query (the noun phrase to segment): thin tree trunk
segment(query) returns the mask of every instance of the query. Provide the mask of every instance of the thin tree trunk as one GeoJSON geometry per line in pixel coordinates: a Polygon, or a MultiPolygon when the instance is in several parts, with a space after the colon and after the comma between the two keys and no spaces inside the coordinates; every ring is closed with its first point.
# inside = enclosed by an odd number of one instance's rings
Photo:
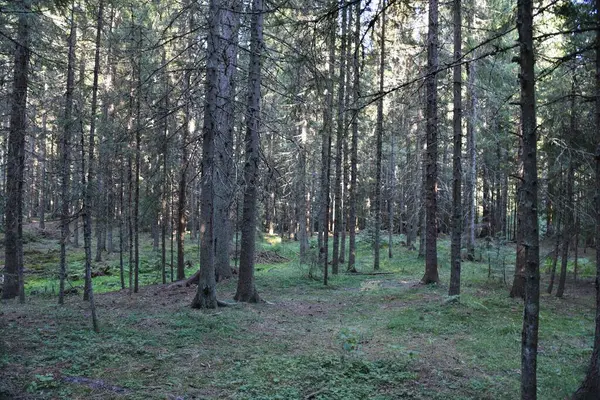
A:
{"type": "Polygon", "coordinates": [[[323,281],[324,285],[328,285],[328,255],[330,192],[331,147],[332,140],[333,120],[333,90],[335,59],[335,46],[336,36],[335,29],[329,29],[329,56],[328,65],[327,87],[325,99],[325,106],[323,112],[323,133],[321,153],[321,188],[320,209],[319,228],[321,239],[321,246],[319,250],[319,263],[323,269],[323,281]]]}
{"type": "Polygon", "coordinates": [[[47,176],[46,171],[46,163],[47,153],[46,148],[47,126],[47,114],[45,111],[42,117],[42,129],[40,141],[40,157],[39,166],[40,170],[39,197],[38,211],[39,223],[39,228],[43,231],[45,228],[45,221],[46,199],[47,186],[46,183],[47,176]]]}
{"type": "MultiPolygon", "coordinates": [[[[573,190],[574,170],[573,161],[569,160],[569,168],[567,173],[566,186],[567,184],[564,214],[564,230],[562,244],[561,268],[556,296],[559,298],[563,297],[566,283],[567,268],[569,249],[573,227],[573,190]]],[[[571,134],[576,133],[572,129],[571,134]]],[[[572,116],[572,117],[574,121],[574,116],[572,116]]]]}
{"type": "MultiPolygon", "coordinates": [[[[596,251],[596,277],[595,281],[596,297],[595,336],[594,337],[592,354],[586,375],[581,385],[573,396],[573,400],[597,400],[600,392],[600,251],[596,251]]],[[[600,0],[595,0],[595,6],[596,24],[597,28],[596,33],[596,41],[595,45],[596,49],[595,94],[595,110],[596,138],[597,145],[595,156],[595,237],[596,243],[600,243],[600,129],[599,131],[600,123],[600,0]]]]}
{"type": "Polygon", "coordinates": [[[251,42],[248,83],[248,96],[245,145],[246,151],[246,159],[244,167],[244,175],[246,184],[244,196],[241,234],[240,263],[238,284],[234,299],[237,301],[253,303],[259,302],[260,298],[255,287],[254,276],[254,261],[256,241],[255,236],[257,225],[257,213],[256,209],[257,203],[258,168],[260,160],[259,154],[260,106],[261,96],[260,92],[263,42],[263,0],[253,0],[251,27],[251,42]]]}
{"type": "Polygon", "coordinates": [[[537,355],[539,316],[539,245],[537,208],[538,204],[537,149],[535,100],[535,86],[533,40],[533,0],[518,0],[517,13],[517,26],[519,35],[520,55],[520,72],[521,96],[520,101],[523,144],[524,168],[521,202],[519,206],[523,209],[522,218],[519,222],[520,228],[523,232],[523,243],[525,247],[525,273],[526,277],[525,290],[525,302],[523,318],[521,365],[521,395],[522,399],[532,400],[537,398],[537,355]]]}
{"type": "MultiPolygon", "coordinates": [[[[388,171],[388,187],[389,193],[387,201],[388,223],[388,258],[393,259],[393,244],[394,222],[394,213],[395,191],[395,186],[396,182],[395,175],[395,135],[393,129],[390,132],[390,151],[388,171]]],[[[402,225],[402,216],[400,212],[400,232],[402,225]]],[[[400,124],[401,128],[404,124],[400,124]]]]}
{"type": "Polygon", "coordinates": [[[426,118],[427,147],[426,154],[426,178],[425,182],[426,198],[426,240],[425,273],[421,281],[425,284],[439,282],[437,263],[437,178],[438,174],[437,167],[438,149],[437,80],[438,58],[438,0],[429,0],[429,13],[428,48],[427,54],[428,58],[428,76],[426,80],[426,93],[427,97],[426,118]]]}
{"type": "Polygon", "coordinates": [[[451,254],[451,275],[450,280],[449,295],[460,295],[461,265],[461,243],[462,227],[463,223],[462,218],[462,169],[461,165],[462,145],[462,81],[460,60],[462,56],[461,44],[462,42],[462,35],[461,0],[454,0],[453,5],[454,47],[454,55],[455,65],[453,69],[453,103],[454,107],[453,118],[453,133],[454,137],[453,152],[453,158],[452,221],[451,254]]]}
{"type": "Polygon", "coordinates": [[[25,163],[26,115],[29,69],[30,51],[29,47],[31,10],[30,9],[30,0],[23,0],[19,3],[23,11],[19,13],[14,61],[14,72],[9,129],[8,148],[6,172],[5,234],[5,261],[4,284],[2,292],[2,299],[10,299],[19,296],[21,302],[24,303],[23,261],[22,256],[23,241],[22,230],[23,186],[25,163]]]}
{"type": "MultiPolygon", "coordinates": [[[[377,106],[376,141],[376,161],[375,182],[374,205],[374,242],[373,246],[374,254],[374,270],[380,270],[380,250],[381,210],[382,196],[381,191],[382,179],[381,175],[382,163],[383,129],[383,96],[380,96],[377,106]]],[[[381,28],[380,56],[379,69],[379,92],[383,94],[384,85],[385,63],[385,16],[386,2],[382,1],[381,28]]]]}
{"type": "Polygon", "coordinates": [[[202,149],[201,184],[201,202],[200,219],[201,223],[200,236],[201,247],[200,252],[200,271],[199,282],[196,295],[191,304],[192,308],[204,308],[211,309],[217,307],[215,272],[214,199],[214,173],[215,137],[217,129],[217,110],[219,57],[218,53],[219,45],[219,27],[221,3],[217,0],[210,0],[209,5],[206,74],[206,87],[202,149]]]}
{"type": "Polygon", "coordinates": [[[344,226],[343,203],[342,196],[343,196],[342,179],[343,144],[345,135],[345,106],[346,71],[347,19],[347,8],[344,1],[341,11],[341,39],[340,62],[338,81],[338,85],[336,141],[336,147],[334,195],[335,200],[334,221],[334,230],[332,256],[332,273],[338,275],[340,259],[340,238],[342,234],[344,226]]]}
{"type": "MultiPolygon", "coordinates": [[[[525,298],[526,269],[525,252],[525,248],[523,244],[523,229],[516,229],[515,235],[516,247],[516,251],[515,268],[513,282],[510,294],[510,297],[515,298],[525,298]]],[[[524,174],[523,167],[524,163],[523,148],[523,142],[522,138],[519,138],[518,155],[518,162],[517,173],[519,178],[516,184],[517,201],[515,213],[515,228],[518,228],[518,223],[516,223],[524,218],[523,214],[524,210],[520,205],[523,203],[522,196],[522,181],[524,174]]],[[[522,132],[520,126],[518,128],[518,132],[522,132]]]]}
{"type": "Polygon", "coordinates": [[[555,244],[554,249],[552,255],[552,263],[550,275],[549,280],[549,284],[547,289],[547,293],[550,294],[552,293],[555,280],[556,273],[556,269],[559,255],[559,251],[561,240],[561,236],[563,233],[561,225],[563,218],[564,212],[558,216],[555,228],[554,227],[555,239],[555,244]]]}
{"type": "Polygon", "coordinates": [[[233,149],[235,117],[235,84],[237,65],[237,52],[241,2],[237,0],[228,0],[220,13],[220,24],[222,33],[220,43],[219,57],[221,57],[218,81],[220,85],[217,108],[217,121],[218,131],[215,139],[219,142],[216,148],[216,159],[219,166],[217,170],[217,183],[215,187],[215,247],[215,264],[217,280],[231,278],[233,273],[230,263],[230,255],[232,232],[231,209],[233,204],[235,179],[234,170],[233,149]]]}
{"type": "Polygon", "coordinates": [[[94,151],[96,115],[97,105],[98,84],[100,65],[100,56],[101,38],[103,23],[104,0],[100,0],[98,8],[94,69],[92,92],[91,114],[88,155],[87,182],[82,182],[83,194],[84,247],[85,249],[85,275],[87,286],[86,294],[90,303],[93,328],[95,332],[99,332],[99,328],[97,319],[93,293],[93,285],[91,275],[91,265],[92,261],[91,246],[92,235],[91,230],[91,207],[94,195],[95,159],[94,151]]]}
{"type": "Polygon", "coordinates": [[[64,124],[60,150],[61,154],[61,235],[60,243],[59,294],[59,304],[64,304],[64,294],[67,264],[66,257],[66,247],[69,234],[70,208],[69,194],[70,182],[70,144],[72,136],[73,121],[72,119],[74,84],[74,72],[75,56],[76,34],[77,30],[74,12],[75,4],[74,0],[71,7],[70,19],[70,32],[67,40],[68,46],[67,79],[66,85],[65,104],[64,124]]]}
{"type": "Polygon", "coordinates": [[[357,205],[358,145],[358,128],[360,89],[360,69],[359,58],[361,50],[360,32],[361,2],[360,0],[355,4],[354,31],[353,73],[352,118],[352,136],[350,162],[351,167],[350,174],[349,201],[348,232],[349,230],[349,249],[348,266],[347,270],[351,272],[356,272],[356,209],[357,205]]]}
{"type": "MultiPolygon", "coordinates": [[[[471,61],[466,65],[467,75],[467,101],[468,105],[467,134],[468,171],[466,179],[466,204],[467,216],[466,221],[467,241],[466,245],[467,253],[467,259],[473,261],[475,258],[475,230],[476,208],[477,167],[476,160],[476,132],[477,110],[477,95],[475,86],[476,70],[476,61],[471,61]]],[[[472,33],[475,8],[475,1],[471,0],[469,10],[467,16],[467,30],[472,33]]]]}
{"type": "Polygon", "coordinates": [[[301,140],[300,148],[298,153],[299,161],[298,203],[299,239],[299,253],[300,263],[304,264],[307,263],[307,257],[309,249],[309,246],[307,230],[307,198],[306,194],[307,190],[306,179],[306,155],[307,151],[306,146],[308,131],[308,123],[306,119],[304,119],[301,124],[301,132],[300,136],[301,140]]]}

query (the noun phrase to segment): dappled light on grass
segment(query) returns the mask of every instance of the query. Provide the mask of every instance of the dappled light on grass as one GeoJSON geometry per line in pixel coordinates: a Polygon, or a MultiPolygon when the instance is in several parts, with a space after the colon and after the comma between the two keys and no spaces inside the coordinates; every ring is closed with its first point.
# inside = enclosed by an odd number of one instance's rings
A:
{"type": "MultiPolygon", "coordinates": [[[[518,398],[522,302],[509,298],[500,267],[492,258],[492,276],[488,261],[463,263],[463,290],[459,302],[447,303],[448,268],[441,262],[441,285],[419,285],[424,263],[415,253],[397,245],[394,260],[382,259],[381,270],[388,275],[371,276],[370,245],[359,235],[358,274],[332,274],[329,287],[307,276],[308,268],[297,261],[297,242],[259,243],[257,251],[272,254],[256,265],[256,285],[268,303],[202,311],[188,308],[197,287],[160,285],[153,250],[145,245],[141,254],[140,293],[130,296],[118,287],[118,274],[94,277],[98,307],[102,311],[101,334],[92,333],[87,322],[87,305],[80,300],[80,294],[67,296],[65,307],[55,305],[55,295],[40,289],[55,282],[54,265],[44,264],[43,273],[29,274],[28,304],[2,303],[0,322],[4,333],[19,339],[14,343],[6,343],[0,361],[12,392],[59,398],[163,398],[302,399],[309,397],[317,399],[447,399],[460,398],[511,399],[518,398]],[[128,392],[118,393],[109,388],[121,388],[128,392]]],[[[576,388],[590,354],[592,286],[585,282],[567,286],[567,298],[542,297],[539,368],[540,398],[564,398],[576,388]]],[[[237,282],[233,279],[217,284],[219,298],[232,299],[237,282]]],[[[69,272],[73,277],[81,273],[77,251],[73,253],[69,272]]],[[[103,263],[114,269],[118,259],[108,256],[103,263]]],[[[193,261],[197,248],[190,244],[187,257],[193,261]]],[[[447,241],[440,241],[441,261],[447,249],[447,241]]],[[[82,281],[72,280],[71,285],[77,287],[82,281]]]]}

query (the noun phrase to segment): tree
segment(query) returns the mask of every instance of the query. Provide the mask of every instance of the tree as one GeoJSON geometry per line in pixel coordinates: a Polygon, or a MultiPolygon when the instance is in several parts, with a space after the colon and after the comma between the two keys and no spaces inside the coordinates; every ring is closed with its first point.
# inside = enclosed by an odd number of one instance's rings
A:
{"type": "Polygon", "coordinates": [[[59,304],[64,304],[64,295],[66,272],[66,247],[69,234],[70,210],[69,194],[70,182],[70,150],[73,126],[73,118],[72,114],[73,108],[74,77],[76,33],[76,27],[74,11],[75,5],[73,4],[71,9],[70,18],[70,31],[68,39],[68,50],[67,77],[65,99],[64,124],[61,140],[61,228],[59,277],[60,281],[59,292],[59,304]]]}
{"type": "Polygon", "coordinates": [[[349,253],[347,270],[351,272],[356,272],[356,212],[357,204],[358,146],[358,124],[359,112],[360,90],[360,65],[359,61],[361,48],[360,33],[361,0],[355,4],[354,31],[353,72],[352,100],[351,135],[350,163],[351,167],[350,172],[349,201],[348,229],[349,233],[349,253]]]}
{"type": "Polygon", "coordinates": [[[462,194],[461,190],[462,176],[461,160],[462,150],[462,85],[461,66],[460,62],[461,56],[462,27],[461,8],[461,0],[454,0],[453,5],[454,47],[453,88],[453,104],[454,108],[453,117],[453,132],[454,138],[453,151],[453,192],[452,221],[451,254],[451,273],[449,295],[460,295],[461,262],[461,243],[462,227],[463,223],[462,218],[462,194]]]}
{"type": "Polygon", "coordinates": [[[89,138],[88,154],[87,177],[83,175],[82,184],[83,194],[82,196],[83,200],[82,215],[84,223],[85,272],[86,289],[84,295],[90,304],[93,328],[95,332],[99,332],[99,330],[93,293],[93,287],[91,274],[92,264],[92,243],[91,221],[92,205],[94,193],[95,165],[95,152],[94,148],[95,138],[96,117],[98,98],[98,83],[100,71],[100,57],[101,37],[103,26],[103,22],[104,0],[100,0],[98,7],[95,46],[95,54],[93,76],[91,115],[89,138]]]}
{"type": "Polygon", "coordinates": [[[426,196],[426,251],[425,260],[426,264],[425,273],[421,281],[426,284],[439,282],[437,266],[437,186],[438,168],[437,164],[438,152],[438,119],[437,72],[439,63],[438,56],[438,0],[429,0],[429,25],[427,40],[427,66],[426,89],[426,130],[427,136],[425,192],[426,196]]]}
{"type": "MultiPolygon", "coordinates": [[[[583,382],[576,392],[573,397],[574,400],[592,400],[597,399],[600,392],[600,252],[596,251],[596,268],[595,289],[596,302],[595,331],[593,344],[593,348],[587,372],[583,382]]],[[[596,29],[595,48],[596,53],[595,66],[595,108],[594,112],[595,122],[595,139],[596,143],[595,162],[595,235],[596,243],[600,243],[600,0],[595,0],[596,29]]]]}
{"type": "Polygon", "coordinates": [[[254,281],[254,262],[256,242],[255,238],[257,223],[257,216],[256,207],[258,194],[257,189],[260,143],[259,139],[260,123],[261,79],[261,60],[263,48],[263,0],[252,0],[251,39],[248,82],[248,99],[246,115],[246,135],[245,140],[246,158],[244,166],[244,173],[245,185],[243,208],[239,276],[237,290],[234,299],[237,301],[253,303],[259,302],[260,298],[256,289],[254,281]]]}
{"type": "Polygon", "coordinates": [[[523,144],[523,173],[521,201],[518,205],[523,211],[517,227],[523,231],[523,245],[525,249],[525,299],[522,338],[521,367],[521,399],[537,399],[537,381],[536,377],[539,316],[539,240],[537,206],[538,202],[537,152],[534,61],[533,42],[533,2],[529,0],[519,0],[517,7],[517,25],[519,40],[520,85],[521,129],[523,144]]]}
{"type": "MultiPolygon", "coordinates": [[[[342,178],[343,144],[345,140],[345,133],[346,129],[345,124],[346,74],[347,21],[348,7],[344,1],[341,8],[341,38],[340,61],[338,81],[337,117],[336,138],[335,180],[334,187],[335,208],[334,213],[334,230],[332,260],[332,273],[337,275],[340,261],[340,240],[345,238],[342,233],[344,229],[344,222],[342,178]]],[[[343,254],[341,257],[343,261],[343,254]]]]}
{"type": "MultiPolygon", "coordinates": [[[[381,173],[382,169],[383,124],[383,96],[381,95],[378,101],[377,108],[376,141],[376,160],[374,206],[374,215],[375,219],[374,224],[374,270],[380,270],[380,241],[381,219],[381,211],[382,195],[381,191],[382,179],[381,173]]],[[[386,4],[384,0],[382,4],[381,23],[381,36],[380,51],[379,74],[379,91],[383,94],[385,73],[385,14],[386,4]]]]}
{"type": "Polygon", "coordinates": [[[25,148],[27,97],[29,80],[30,42],[30,30],[32,14],[30,0],[22,0],[17,3],[17,9],[19,13],[17,31],[17,38],[15,43],[13,89],[12,89],[6,176],[5,239],[5,263],[4,284],[2,294],[2,299],[10,299],[19,296],[21,302],[25,301],[23,274],[23,187],[25,163],[25,148]]]}
{"type": "Polygon", "coordinates": [[[216,170],[218,183],[215,187],[215,236],[216,240],[215,259],[215,266],[218,280],[229,278],[233,275],[229,261],[232,235],[231,210],[234,198],[235,182],[233,149],[235,116],[235,84],[237,68],[237,55],[240,20],[239,12],[241,7],[241,2],[237,0],[228,0],[220,13],[220,20],[221,35],[219,55],[221,59],[218,80],[220,85],[217,109],[217,119],[218,133],[215,139],[218,143],[216,147],[216,161],[219,165],[216,170]]]}
{"type": "Polygon", "coordinates": [[[205,105],[204,112],[201,173],[200,234],[201,247],[200,252],[200,270],[198,287],[196,295],[192,302],[192,308],[214,308],[218,306],[216,295],[215,264],[214,201],[214,174],[215,136],[218,129],[217,112],[218,91],[219,47],[219,29],[221,4],[220,0],[211,0],[209,4],[207,48],[205,105]]]}

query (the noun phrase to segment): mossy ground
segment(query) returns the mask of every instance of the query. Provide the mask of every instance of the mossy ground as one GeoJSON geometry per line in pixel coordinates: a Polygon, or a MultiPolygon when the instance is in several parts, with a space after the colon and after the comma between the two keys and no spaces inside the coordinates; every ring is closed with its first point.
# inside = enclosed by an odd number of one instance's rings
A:
{"type": "MultiPolygon", "coordinates": [[[[509,246],[480,250],[483,262],[463,264],[463,288],[459,303],[445,303],[449,277],[446,240],[440,243],[441,285],[424,287],[418,283],[423,271],[423,259],[396,243],[393,260],[382,259],[382,275],[332,275],[328,287],[308,275],[319,277],[315,266],[300,265],[297,260],[297,244],[269,236],[260,242],[262,251],[274,251],[290,260],[286,263],[257,265],[257,288],[267,303],[201,311],[189,308],[195,289],[159,284],[158,258],[147,241],[143,244],[140,293],[130,295],[127,289],[119,290],[118,255],[105,256],[104,264],[112,266],[113,275],[94,278],[101,333],[91,331],[88,305],[77,296],[69,296],[64,307],[56,304],[57,245],[54,239],[39,239],[26,244],[25,257],[29,262],[27,304],[21,305],[14,301],[0,303],[0,398],[125,399],[514,399],[519,397],[520,343],[523,303],[508,297],[513,254],[509,246]]],[[[574,391],[583,376],[591,350],[593,330],[593,284],[586,278],[568,284],[565,299],[542,295],[538,376],[540,399],[563,399],[574,391]]],[[[359,242],[359,271],[372,273],[369,243],[363,236],[359,242]]],[[[82,250],[69,250],[69,276],[81,276],[82,250]]],[[[218,284],[218,296],[224,300],[232,299],[236,284],[234,280],[218,284]]],[[[197,246],[187,246],[189,260],[197,260],[197,246]]],[[[72,286],[82,286],[81,280],[73,280],[72,286]]]]}

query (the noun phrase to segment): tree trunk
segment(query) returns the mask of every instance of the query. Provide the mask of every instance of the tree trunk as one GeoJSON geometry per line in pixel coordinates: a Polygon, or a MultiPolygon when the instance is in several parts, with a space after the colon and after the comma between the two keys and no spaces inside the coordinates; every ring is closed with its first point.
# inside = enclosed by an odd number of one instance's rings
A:
{"type": "Polygon", "coordinates": [[[70,16],[70,32],[67,40],[68,48],[67,76],[65,100],[65,108],[63,132],[61,139],[61,145],[60,149],[61,159],[61,235],[60,243],[59,292],[59,304],[64,304],[64,293],[67,263],[66,256],[66,246],[69,234],[70,208],[70,144],[72,136],[73,121],[72,116],[73,105],[75,50],[77,29],[75,21],[74,10],[75,6],[73,1],[70,16]]]}
{"type": "Polygon", "coordinates": [[[340,240],[344,228],[342,176],[343,146],[345,135],[345,109],[346,67],[347,23],[347,8],[344,3],[341,10],[342,15],[341,22],[341,38],[340,63],[338,81],[338,106],[337,113],[335,175],[334,194],[335,201],[333,246],[332,257],[332,273],[338,275],[340,259],[340,240]]]}
{"type": "Polygon", "coordinates": [[[39,176],[39,201],[38,208],[39,228],[43,231],[45,228],[46,193],[47,191],[46,178],[47,180],[46,167],[46,163],[47,153],[46,148],[47,126],[47,114],[45,111],[42,117],[42,128],[39,147],[40,145],[39,176]]]}
{"type": "Polygon", "coordinates": [[[534,59],[533,44],[533,0],[518,0],[517,13],[517,25],[519,36],[520,58],[520,72],[521,96],[520,101],[524,167],[521,202],[520,206],[523,210],[522,217],[518,222],[523,233],[523,244],[525,248],[525,274],[526,278],[525,287],[525,303],[523,319],[521,369],[521,399],[537,399],[537,381],[536,377],[539,316],[539,251],[538,218],[537,212],[538,202],[537,151],[535,97],[534,59]]]}
{"type": "Polygon", "coordinates": [[[437,82],[438,56],[438,0],[429,0],[429,11],[428,48],[427,52],[428,60],[428,75],[426,81],[426,94],[427,98],[426,117],[427,148],[426,155],[426,187],[426,242],[425,273],[421,281],[426,284],[439,282],[437,263],[437,179],[438,173],[437,169],[438,147],[437,82]]]}
{"type": "Polygon", "coordinates": [[[301,132],[300,136],[301,140],[301,144],[298,152],[299,164],[298,201],[298,206],[299,244],[299,253],[300,263],[303,264],[307,263],[307,257],[309,249],[309,246],[307,230],[307,201],[306,194],[307,190],[306,179],[306,155],[307,151],[306,147],[307,143],[308,127],[308,123],[306,119],[304,119],[301,124],[301,132]]]}
{"type": "MultiPolygon", "coordinates": [[[[556,297],[560,298],[563,297],[566,282],[567,268],[569,249],[573,231],[573,190],[574,170],[573,161],[570,159],[566,182],[567,187],[566,190],[566,197],[565,202],[566,206],[564,212],[564,230],[562,244],[561,268],[556,297]]],[[[573,129],[570,134],[576,134],[573,129]]],[[[572,116],[573,120],[574,122],[574,116],[572,116]]]]}
{"type": "Polygon", "coordinates": [[[462,176],[461,158],[462,152],[462,85],[461,66],[460,62],[462,55],[461,47],[462,39],[462,35],[461,0],[454,0],[453,5],[454,47],[453,90],[453,104],[454,108],[453,117],[453,134],[454,138],[453,149],[453,162],[452,217],[451,250],[451,271],[449,295],[460,295],[461,263],[461,243],[462,227],[463,223],[462,218],[462,194],[461,190],[462,176]]]}
{"type": "Polygon", "coordinates": [[[237,66],[237,52],[241,2],[237,0],[228,0],[220,13],[220,26],[222,31],[219,50],[220,66],[218,73],[219,91],[217,110],[217,120],[218,132],[215,140],[220,143],[216,146],[217,178],[218,184],[215,185],[215,247],[215,264],[217,280],[227,279],[233,276],[230,264],[230,253],[232,232],[231,211],[233,203],[235,178],[234,171],[233,148],[235,116],[235,82],[237,66]]]}
{"type": "MultiPolygon", "coordinates": [[[[595,282],[596,294],[596,303],[595,332],[593,344],[593,350],[587,372],[583,382],[572,398],[575,400],[597,400],[600,392],[600,252],[596,251],[596,278],[595,282]]],[[[596,0],[595,5],[595,11],[597,28],[596,33],[596,66],[595,109],[596,137],[597,145],[595,157],[595,206],[596,214],[595,235],[596,243],[600,243],[600,130],[598,130],[600,126],[600,1],[596,0]]]]}
{"type": "Polygon", "coordinates": [[[555,237],[555,244],[554,249],[552,255],[552,263],[550,275],[549,280],[549,284],[547,289],[547,293],[550,294],[552,293],[555,280],[557,263],[559,255],[559,251],[561,240],[561,235],[565,234],[561,229],[561,225],[563,218],[564,212],[561,212],[557,219],[556,225],[554,229],[555,237]]]}
{"type": "Polygon", "coordinates": [[[260,126],[261,76],[263,41],[263,0],[253,0],[252,7],[251,32],[251,45],[249,65],[248,88],[248,96],[245,145],[246,151],[246,160],[244,166],[244,173],[246,185],[244,195],[241,234],[240,263],[238,284],[234,299],[237,301],[253,303],[259,302],[260,298],[255,287],[254,276],[254,260],[256,243],[255,236],[257,225],[257,212],[256,208],[257,202],[258,168],[260,160],[259,153],[260,142],[259,135],[260,126]]]}
{"type": "Polygon", "coordinates": [[[349,201],[348,232],[349,230],[349,253],[347,270],[351,272],[356,272],[356,209],[357,205],[358,145],[358,123],[359,111],[360,89],[360,67],[359,60],[361,48],[360,30],[361,2],[360,0],[355,4],[354,31],[353,73],[352,118],[352,133],[350,163],[351,167],[350,174],[349,201]]]}
{"type": "Polygon", "coordinates": [[[209,5],[206,72],[206,88],[203,129],[201,179],[200,240],[201,244],[200,255],[200,278],[196,295],[192,302],[192,308],[217,308],[215,272],[214,200],[214,175],[215,137],[217,130],[217,101],[219,88],[218,81],[219,57],[218,51],[219,47],[219,31],[221,3],[217,0],[210,0],[209,5]]]}
{"type": "Polygon", "coordinates": [[[85,259],[85,274],[87,290],[85,292],[90,303],[93,327],[95,332],[99,332],[99,328],[97,319],[93,293],[93,287],[91,275],[92,251],[91,247],[92,245],[91,218],[95,173],[95,151],[94,147],[97,104],[98,85],[100,65],[100,53],[103,19],[104,1],[100,0],[98,8],[96,40],[95,43],[95,55],[92,94],[91,113],[88,154],[87,181],[82,182],[83,194],[83,205],[84,237],[85,259]]]}
{"type": "MultiPolygon", "coordinates": [[[[381,210],[382,196],[381,191],[382,179],[381,175],[382,163],[383,127],[383,95],[380,95],[377,106],[376,141],[376,161],[375,182],[374,205],[374,262],[373,266],[375,271],[380,269],[380,250],[381,210]]],[[[382,1],[381,28],[380,56],[379,69],[379,92],[383,94],[384,84],[385,62],[385,14],[386,2],[382,1]]]]}
{"type": "Polygon", "coordinates": [[[14,71],[9,128],[8,148],[6,172],[5,237],[5,261],[4,284],[2,292],[2,299],[10,299],[19,296],[21,302],[24,302],[23,261],[22,257],[23,245],[22,229],[23,185],[25,162],[26,115],[30,52],[29,46],[30,30],[30,0],[23,0],[19,3],[23,11],[19,13],[14,61],[14,71]]]}
{"type": "MultiPolygon", "coordinates": [[[[186,199],[187,177],[187,171],[189,164],[187,149],[187,143],[189,135],[190,110],[189,99],[186,97],[184,108],[184,122],[181,130],[182,134],[181,139],[181,169],[179,179],[177,210],[177,231],[176,235],[177,249],[177,280],[185,279],[185,244],[186,214],[186,199]]],[[[190,75],[188,70],[184,78],[184,91],[185,95],[190,97],[190,75]]],[[[211,189],[211,197],[212,195],[212,187],[211,189]]]]}
{"type": "MultiPolygon", "coordinates": [[[[467,253],[467,259],[473,261],[475,258],[475,230],[476,208],[477,167],[476,164],[476,132],[477,110],[477,97],[475,85],[476,71],[476,61],[471,61],[466,65],[467,75],[467,96],[468,110],[469,114],[467,120],[467,136],[468,170],[466,180],[466,204],[467,216],[466,221],[467,241],[466,245],[467,253]]],[[[471,0],[469,10],[467,16],[467,30],[472,33],[475,8],[475,1],[471,0]]]]}

